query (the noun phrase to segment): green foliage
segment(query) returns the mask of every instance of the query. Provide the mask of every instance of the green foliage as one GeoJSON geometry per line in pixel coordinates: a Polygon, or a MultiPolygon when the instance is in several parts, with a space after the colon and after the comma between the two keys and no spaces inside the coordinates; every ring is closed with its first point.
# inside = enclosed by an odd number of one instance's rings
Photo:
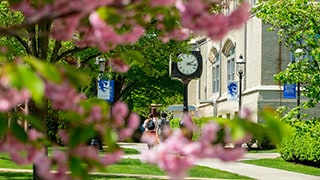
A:
{"type": "Polygon", "coordinates": [[[293,134],[284,140],[283,146],[280,150],[281,155],[285,160],[290,161],[317,166],[320,166],[320,126],[319,119],[310,119],[312,120],[300,121],[296,121],[292,126],[296,128],[293,134]]]}
{"type": "Polygon", "coordinates": [[[130,69],[127,73],[119,75],[113,75],[113,77],[116,81],[116,83],[123,83],[117,90],[116,94],[120,94],[121,96],[115,98],[126,102],[129,106],[131,110],[140,114],[146,114],[150,111],[148,107],[152,104],[162,104],[164,108],[171,104],[178,103],[182,103],[183,84],[177,80],[172,80],[169,74],[169,64],[170,56],[179,52],[187,48],[186,42],[171,41],[167,43],[164,43],[159,40],[158,32],[152,24],[151,24],[146,35],[141,38],[138,42],[130,46],[119,47],[115,50],[114,55],[119,54],[127,59],[132,63],[130,69]]]}
{"type": "Polygon", "coordinates": [[[8,126],[8,122],[6,118],[6,115],[1,113],[0,116],[0,137],[4,137],[3,136],[7,131],[8,126]]]}
{"type": "MultiPolygon", "coordinates": [[[[263,22],[271,25],[271,30],[277,30],[280,39],[292,52],[296,52],[294,55],[296,61],[288,65],[286,69],[275,76],[275,80],[284,83],[300,83],[302,88],[301,94],[309,99],[307,102],[303,103],[301,107],[297,107],[288,112],[288,110],[281,119],[295,129],[292,134],[283,141],[281,151],[283,158],[289,161],[308,163],[319,165],[320,154],[319,141],[319,118],[313,117],[306,119],[307,115],[301,115],[300,119],[296,118],[302,108],[318,108],[320,100],[320,45],[320,25],[320,7],[319,2],[304,0],[290,0],[284,1],[271,0],[267,1],[261,1],[253,10],[256,14],[263,22]]],[[[284,107],[278,110],[283,113],[286,111],[284,107]]]]}
{"type": "MultiPolygon", "coordinates": [[[[276,147],[275,143],[272,142],[270,138],[266,132],[264,132],[259,138],[255,137],[253,137],[249,140],[246,143],[247,146],[249,150],[264,150],[275,149],[276,147]]],[[[265,125],[264,124],[260,125],[264,128],[265,125]]]]}
{"type": "MultiPolygon", "coordinates": [[[[260,124],[254,123],[250,121],[236,117],[233,120],[221,118],[209,117],[196,118],[196,117],[192,118],[194,124],[198,127],[202,127],[211,121],[214,121],[220,125],[220,129],[218,133],[217,142],[225,143],[222,141],[226,131],[231,133],[231,137],[235,140],[241,139],[241,138],[245,137],[248,133],[252,135],[258,142],[263,143],[267,143],[272,145],[276,145],[277,147],[281,147],[283,139],[293,133],[291,129],[288,125],[280,121],[279,116],[273,111],[269,109],[264,109],[260,114],[263,119],[266,123],[260,124]]],[[[175,118],[170,121],[170,126],[174,129],[180,128],[180,123],[181,119],[175,118]]],[[[200,128],[193,133],[192,140],[198,140],[201,135],[200,128]]]]}
{"type": "MultiPolygon", "coordinates": [[[[8,1],[0,1],[0,28],[3,27],[7,27],[11,25],[15,25],[19,24],[24,21],[22,20],[24,19],[22,13],[17,11],[12,11],[10,10],[8,1]]],[[[0,47],[6,47],[8,53],[3,53],[7,58],[11,60],[17,55],[21,55],[25,54],[25,50],[21,44],[17,41],[15,37],[11,36],[6,36],[9,34],[1,34],[0,32],[0,47]]]]}
{"type": "Polygon", "coordinates": [[[12,85],[18,89],[27,88],[31,94],[32,97],[37,104],[42,104],[42,98],[44,94],[45,87],[44,83],[40,77],[32,70],[28,67],[23,65],[18,65],[20,66],[7,66],[7,74],[9,78],[9,81],[12,85]]]}
{"type": "Polygon", "coordinates": [[[309,101],[302,106],[309,108],[319,105],[320,99],[320,91],[318,87],[320,86],[320,45],[320,25],[320,7],[319,3],[313,3],[313,1],[305,0],[292,0],[284,1],[270,0],[268,1],[261,1],[253,10],[257,17],[261,18],[263,22],[271,25],[271,30],[278,30],[279,39],[293,52],[299,49],[300,53],[295,53],[296,62],[288,65],[287,69],[286,69],[275,76],[275,80],[282,83],[301,83],[301,87],[303,87],[302,95],[308,98],[309,101]]]}

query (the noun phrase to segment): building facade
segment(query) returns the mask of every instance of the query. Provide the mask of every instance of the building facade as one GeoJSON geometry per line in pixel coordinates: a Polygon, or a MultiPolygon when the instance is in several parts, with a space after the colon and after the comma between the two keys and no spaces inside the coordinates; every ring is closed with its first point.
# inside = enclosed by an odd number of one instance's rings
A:
{"type": "MultiPolygon", "coordinates": [[[[201,52],[203,60],[203,70],[201,78],[191,81],[188,87],[188,104],[195,106],[198,116],[209,116],[231,118],[238,115],[239,107],[238,99],[230,100],[227,87],[229,82],[237,82],[239,85],[239,77],[237,74],[239,70],[236,63],[237,60],[241,54],[246,62],[243,70],[244,74],[242,81],[242,86],[241,90],[242,94],[242,108],[249,108],[253,113],[252,119],[255,123],[261,121],[257,114],[263,107],[270,106],[276,108],[283,105],[290,106],[296,106],[297,99],[289,99],[283,98],[283,85],[274,81],[274,75],[285,69],[292,58],[290,51],[281,44],[278,40],[277,32],[268,31],[268,26],[262,23],[262,21],[253,15],[241,29],[230,31],[226,37],[220,41],[215,41],[211,40],[206,37],[197,37],[193,42],[201,52]]],[[[234,0],[229,2],[231,6],[223,13],[228,13],[238,6],[238,2],[234,0]]],[[[250,1],[254,5],[255,1],[250,1]]]]}

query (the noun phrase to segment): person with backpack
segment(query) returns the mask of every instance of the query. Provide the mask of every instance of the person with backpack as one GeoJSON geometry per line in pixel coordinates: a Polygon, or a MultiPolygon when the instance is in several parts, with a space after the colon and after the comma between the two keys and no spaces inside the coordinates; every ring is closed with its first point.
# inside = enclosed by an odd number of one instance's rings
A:
{"type": "Polygon", "coordinates": [[[148,147],[148,149],[152,149],[157,142],[157,136],[156,131],[158,122],[154,120],[154,118],[153,114],[149,114],[147,119],[144,122],[143,126],[145,130],[142,137],[142,141],[147,143],[148,147]]]}
{"type": "Polygon", "coordinates": [[[169,136],[170,132],[170,123],[168,119],[167,118],[167,113],[163,112],[161,115],[161,117],[158,121],[158,125],[157,132],[158,139],[160,143],[162,142],[169,136]]]}

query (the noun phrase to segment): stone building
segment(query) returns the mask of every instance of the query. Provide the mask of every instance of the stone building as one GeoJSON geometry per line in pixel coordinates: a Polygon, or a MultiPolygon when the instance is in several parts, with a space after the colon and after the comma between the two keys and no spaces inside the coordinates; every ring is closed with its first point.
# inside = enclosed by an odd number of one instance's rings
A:
{"type": "MultiPolygon", "coordinates": [[[[188,104],[196,107],[197,114],[201,116],[211,116],[228,118],[232,118],[238,114],[239,108],[238,98],[234,101],[229,101],[228,98],[227,86],[229,81],[239,82],[239,77],[237,73],[239,69],[236,62],[241,53],[246,61],[244,69],[244,75],[242,79],[242,103],[242,107],[248,108],[254,112],[252,119],[255,122],[260,122],[257,112],[266,106],[270,106],[276,108],[283,105],[296,106],[297,99],[289,99],[283,98],[283,85],[274,81],[273,76],[285,68],[292,59],[292,53],[280,43],[279,44],[277,33],[268,31],[268,26],[263,24],[261,20],[252,15],[245,25],[240,29],[230,31],[226,37],[220,41],[214,41],[204,37],[195,38],[191,43],[196,46],[201,52],[203,60],[203,70],[201,78],[191,81],[188,87],[188,104]]],[[[237,1],[230,1],[230,7],[223,13],[229,13],[238,5],[237,1]]],[[[255,1],[250,2],[254,5],[255,1]]]]}

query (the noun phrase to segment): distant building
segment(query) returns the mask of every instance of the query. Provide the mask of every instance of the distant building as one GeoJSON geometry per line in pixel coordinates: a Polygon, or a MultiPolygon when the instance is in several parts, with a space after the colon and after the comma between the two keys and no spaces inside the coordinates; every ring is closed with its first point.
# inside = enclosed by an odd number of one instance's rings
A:
{"type": "MultiPolygon", "coordinates": [[[[188,104],[195,106],[199,116],[211,116],[228,118],[232,118],[238,115],[238,101],[228,101],[228,97],[227,86],[230,81],[239,81],[239,77],[237,76],[238,68],[236,64],[237,59],[241,53],[246,61],[244,71],[245,74],[242,81],[242,108],[248,108],[254,112],[252,119],[255,122],[259,122],[260,120],[257,114],[263,107],[268,106],[276,108],[284,105],[292,107],[296,106],[297,100],[293,98],[283,98],[283,84],[275,83],[273,76],[286,68],[288,64],[293,58],[292,53],[278,41],[277,32],[271,32],[267,30],[268,26],[262,23],[262,21],[253,15],[241,29],[231,31],[222,41],[213,41],[205,37],[199,37],[194,39],[191,43],[197,45],[201,52],[203,60],[203,72],[201,78],[191,81],[188,88],[188,104]]],[[[230,13],[239,4],[234,1],[230,1],[230,8],[224,12],[230,13]]],[[[255,5],[255,0],[251,2],[255,5]]]]}

